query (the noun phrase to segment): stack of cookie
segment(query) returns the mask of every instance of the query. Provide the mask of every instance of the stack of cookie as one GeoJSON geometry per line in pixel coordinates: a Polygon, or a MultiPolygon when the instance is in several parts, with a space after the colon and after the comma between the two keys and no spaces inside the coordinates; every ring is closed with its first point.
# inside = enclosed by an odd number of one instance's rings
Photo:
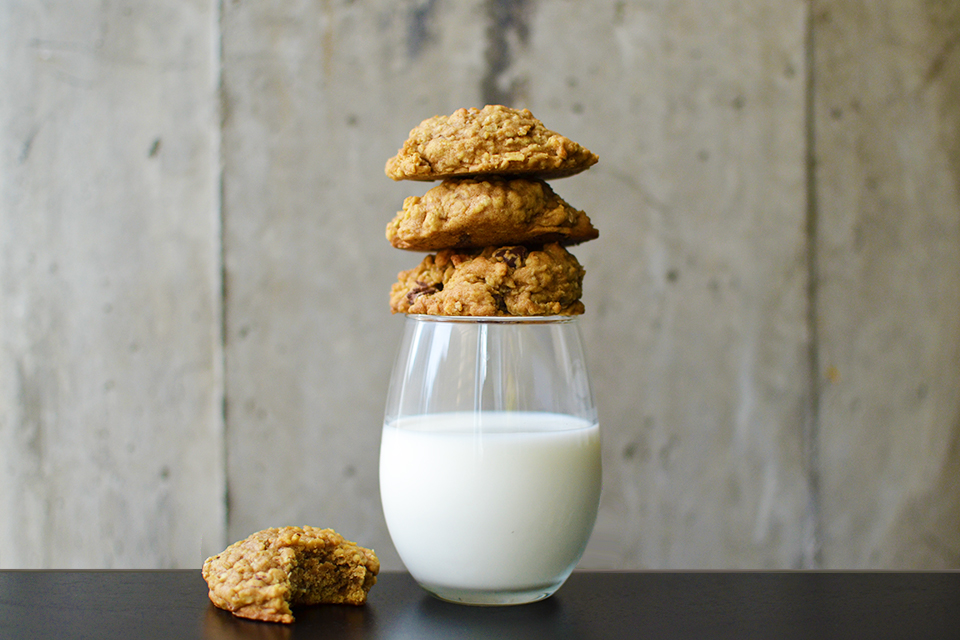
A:
{"type": "Polygon", "coordinates": [[[530,112],[492,104],[481,109],[460,109],[451,115],[429,118],[413,129],[398,154],[386,163],[386,175],[395,180],[443,181],[420,197],[406,197],[403,208],[387,226],[386,237],[395,248],[437,253],[426,256],[418,267],[400,273],[390,295],[391,312],[456,316],[525,316],[581,314],[585,310],[581,298],[584,269],[566,247],[599,237],[586,213],[573,208],[553,192],[546,180],[577,174],[598,162],[597,156],[574,142],[545,128],[530,112]]]}

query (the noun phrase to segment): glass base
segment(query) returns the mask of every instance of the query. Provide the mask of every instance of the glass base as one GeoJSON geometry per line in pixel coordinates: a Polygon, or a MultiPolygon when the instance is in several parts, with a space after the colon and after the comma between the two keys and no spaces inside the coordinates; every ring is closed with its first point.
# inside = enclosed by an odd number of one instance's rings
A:
{"type": "Polygon", "coordinates": [[[479,606],[506,606],[526,604],[543,600],[554,594],[564,581],[555,584],[522,590],[482,590],[430,585],[421,583],[420,586],[429,593],[438,599],[452,603],[479,606]]]}

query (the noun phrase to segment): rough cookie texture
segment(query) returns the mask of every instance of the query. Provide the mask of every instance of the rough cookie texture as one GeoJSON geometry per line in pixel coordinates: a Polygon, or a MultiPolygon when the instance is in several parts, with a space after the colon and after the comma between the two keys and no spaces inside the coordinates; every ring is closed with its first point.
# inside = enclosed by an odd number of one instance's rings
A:
{"type": "Polygon", "coordinates": [[[461,251],[446,249],[425,257],[418,267],[400,273],[391,290],[391,310],[396,313],[460,316],[500,316],[571,315],[583,313],[584,307],[580,300],[584,270],[574,256],[557,243],[550,243],[537,250],[521,246],[487,247],[481,250],[461,251]]]}
{"type": "Polygon", "coordinates": [[[348,541],[332,530],[306,526],[265,529],[229,546],[225,551],[206,560],[201,570],[209,588],[209,598],[218,607],[245,618],[286,623],[294,622],[290,606],[326,603],[363,605],[381,567],[375,553],[348,541]]]}
{"type": "Polygon", "coordinates": [[[473,176],[483,174],[510,175],[531,175],[545,180],[573,175],[587,169],[598,161],[598,156],[574,142],[548,129],[526,109],[518,110],[499,105],[488,105],[480,109],[460,109],[449,116],[436,116],[427,119],[413,129],[397,155],[386,162],[385,173],[392,179],[433,180],[456,176],[473,176]]]}
{"type": "Polygon", "coordinates": [[[485,179],[448,179],[419,197],[406,197],[401,211],[386,227],[386,237],[395,248],[422,251],[434,251],[446,248],[477,248],[496,245],[560,243],[568,246],[596,238],[598,233],[585,213],[573,208],[563,200],[543,180],[507,179],[492,177],[485,179]]]}

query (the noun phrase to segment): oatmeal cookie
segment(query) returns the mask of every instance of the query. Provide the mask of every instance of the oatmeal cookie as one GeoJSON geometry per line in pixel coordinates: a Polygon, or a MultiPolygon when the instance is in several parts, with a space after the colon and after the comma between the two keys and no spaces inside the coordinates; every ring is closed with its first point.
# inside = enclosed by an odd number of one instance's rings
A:
{"type": "Polygon", "coordinates": [[[290,606],[326,603],[363,605],[381,567],[374,552],[348,541],[332,530],[306,526],[264,529],[230,546],[223,552],[206,560],[202,572],[209,588],[209,599],[218,607],[244,618],[287,623],[294,621],[290,606]]]}
{"type": "Polygon", "coordinates": [[[422,251],[434,251],[446,248],[476,248],[506,244],[540,245],[551,242],[572,245],[599,237],[586,213],[573,208],[558,196],[545,181],[491,177],[486,179],[448,179],[419,197],[406,197],[401,211],[386,227],[386,237],[395,248],[422,251]]]}
{"type": "Polygon", "coordinates": [[[393,312],[453,316],[511,316],[572,315],[583,313],[584,307],[580,300],[584,270],[575,257],[558,243],[551,243],[537,249],[521,246],[486,247],[481,250],[465,251],[447,249],[425,257],[418,267],[400,273],[391,290],[391,308],[393,312]]]}
{"type": "Polygon", "coordinates": [[[599,157],[575,142],[548,129],[526,109],[519,110],[499,105],[487,105],[481,109],[461,108],[449,116],[436,116],[426,119],[414,128],[398,153],[386,163],[385,172],[391,179],[435,180],[449,177],[487,175],[535,176],[542,179],[560,178],[581,172],[597,162],[599,157]]]}

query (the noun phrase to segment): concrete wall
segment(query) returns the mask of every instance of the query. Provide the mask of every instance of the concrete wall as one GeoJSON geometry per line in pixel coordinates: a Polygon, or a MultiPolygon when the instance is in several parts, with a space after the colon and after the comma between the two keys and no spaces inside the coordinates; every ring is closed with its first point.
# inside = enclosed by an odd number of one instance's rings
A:
{"type": "Polygon", "coordinates": [[[584,174],[553,183],[559,195],[590,214],[602,237],[573,250],[587,269],[582,326],[603,427],[605,484],[598,524],[581,566],[588,568],[960,568],[960,4],[911,0],[590,1],[197,0],[94,3],[0,0],[0,567],[198,567],[205,557],[257,529],[290,523],[329,526],[378,551],[387,569],[401,568],[378,507],[377,454],[385,391],[403,319],[389,315],[387,292],[397,273],[421,258],[389,247],[382,230],[407,195],[420,195],[430,185],[389,181],[382,168],[413,126],[428,116],[492,102],[528,107],[547,125],[599,153],[600,163],[584,174]]]}

